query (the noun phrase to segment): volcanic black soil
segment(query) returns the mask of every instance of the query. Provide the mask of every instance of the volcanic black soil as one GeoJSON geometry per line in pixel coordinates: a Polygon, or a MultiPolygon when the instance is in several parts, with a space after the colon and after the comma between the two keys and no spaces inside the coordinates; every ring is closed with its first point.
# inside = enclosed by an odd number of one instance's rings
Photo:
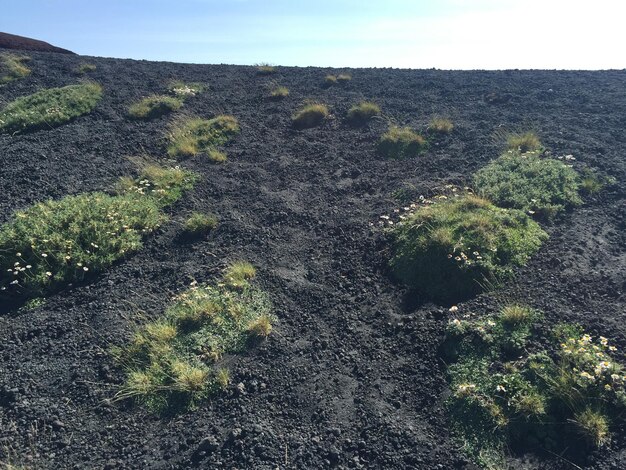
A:
{"type": "MultiPolygon", "coordinates": [[[[353,69],[351,82],[325,89],[320,85],[330,69],[278,67],[275,75],[259,76],[254,67],[180,64],[32,53],[31,76],[0,88],[0,105],[39,89],[76,83],[76,65],[87,60],[98,67],[89,77],[104,85],[104,98],[95,111],[61,127],[20,135],[0,134],[0,224],[16,210],[40,200],[111,188],[119,177],[135,170],[128,157],[145,153],[164,161],[164,137],[170,117],[148,122],[129,121],[125,115],[128,104],[146,95],[163,92],[170,79],[204,83],[208,90],[184,103],[186,112],[208,117],[221,113],[236,115],[243,130],[226,148],[230,161],[218,166],[199,156],[179,163],[202,174],[202,181],[169,211],[172,220],[146,242],[143,250],[90,281],[56,294],[35,310],[6,312],[0,318],[0,445],[3,461],[38,469],[295,468],[358,468],[473,469],[451,437],[444,406],[447,393],[445,366],[438,353],[450,305],[437,305],[411,297],[390,279],[386,267],[387,240],[377,221],[403,204],[393,194],[432,195],[448,184],[466,185],[474,172],[501,153],[500,133],[534,128],[554,155],[573,155],[575,168],[590,166],[618,182],[546,227],[551,237],[531,262],[498,290],[458,305],[460,311],[490,312],[505,300],[520,300],[544,311],[549,322],[574,321],[620,345],[619,360],[625,347],[626,201],[626,73],[622,71],[587,72],[530,71],[470,72],[429,70],[353,69]],[[233,377],[233,387],[192,411],[171,417],[158,417],[130,403],[110,401],[125,376],[108,355],[109,347],[127,341],[136,325],[160,314],[170,298],[194,281],[212,281],[232,259],[247,259],[259,267],[259,284],[270,293],[279,321],[268,340],[242,355],[225,358],[233,377]],[[439,138],[418,158],[399,161],[379,158],[374,145],[389,121],[424,129],[435,115],[449,116],[456,126],[449,136],[439,138]],[[191,243],[181,240],[181,222],[191,210],[216,212],[222,223],[208,238],[191,243]],[[333,116],[319,127],[298,132],[290,127],[292,113],[308,99],[329,104],[333,116]],[[379,103],[385,117],[354,129],[343,120],[349,107],[364,98],[379,103]],[[290,97],[278,102],[265,99],[271,82],[289,87],[290,97]]],[[[611,444],[575,463],[581,468],[626,469],[626,431],[617,424],[611,444]]],[[[521,455],[511,463],[516,468],[577,468],[559,457],[521,455]]]]}

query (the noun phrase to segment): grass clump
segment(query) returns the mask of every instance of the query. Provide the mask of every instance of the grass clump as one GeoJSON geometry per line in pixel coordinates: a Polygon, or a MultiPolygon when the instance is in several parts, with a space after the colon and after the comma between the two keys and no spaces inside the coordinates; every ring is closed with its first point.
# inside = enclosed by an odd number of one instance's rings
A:
{"type": "Polygon", "coordinates": [[[215,215],[197,212],[193,212],[185,221],[184,226],[185,233],[192,236],[198,236],[206,234],[217,227],[218,219],[215,215]]]}
{"type": "Polygon", "coordinates": [[[28,76],[31,72],[29,68],[24,64],[30,61],[30,57],[4,53],[6,54],[0,54],[0,85],[8,83],[28,76]]]}
{"type": "Polygon", "coordinates": [[[164,95],[155,95],[146,97],[131,105],[128,109],[129,116],[135,119],[140,119],[147,120],[156,118],[177,110],[180,109],[183,104],[182,99],[180,98],[164,95]]]}
{"type": "Polygon", "coordinates": [[[179,80],[173,80],[168,86],[168,91],[176,97],[184,100],[190,97],[196,96],[204,91],[204,86],[199,83],[185,83],[179,80]]]}
{"type": "Polygon", "coordinates": [[[269,64],[259,64],[255,67],[257,68],[257,73],[260,75],[270,75],[276,72],[276,68],[273,65],[269,64]]]}
{"type": "Polygon", "coordinates": [[[507,138],[507,149],[513,151],[523,153],[537,151],[541,151],[543,148],[542,144],[538,136],[533,131],[526,131],[528,132],[510,134],[507,138]]]}
{"type": "Polygon", "coordinates": [[[240,127],[235,117],[225,115],[221,115],[211,119],[205,119],[194,117],[187,118],[176,121],[170,129],[168,137],[169,143],[167,150],[168,155],[175,157],[193,156],[203,152],[208,152],[227,142],[240,132],[240,127]]]}
{"type": "Polygon", "coordinates": [[[227,161],[227,156],[224,152],[214,149],[212,149],[207,152],[208,157],[212,162],[217,163],[223,163],[227,161]]]}
{"type": "Polygon", "coordinates": [[[549,218],[567,208],[577,205],[582,202],[578,193],[580,182],[580,177],[576,171],[560,161],[541,157],[538,153],[532,152],[523,153],[515,152],[508,152],[481,169],[474,175],[474,186],[477,191],[500,206],[520,209],[549,218]]]}
{"type": "Polygon", "coordinates": [[[424,150],[427,143],[424,138],[409,127],[401,127],[392,126],[386,133],[381,136],[377,146],[378,153],[382,156],[388,158],[410,158],[416,156],[424,150]]]}
{"type": "Polygon", "coordinates": [[[81,84],[42,90],[34,94],[19,98],[7,105],[0,113],[0,130],[8,132],[20,132],[43,128],[51,128],[62,124],[93,110],[102,97],[102,87],[95,83],[85,83],[81,84]]]}
{"type": "Polygon", "coordinates": [[[80,75],[82,75],[93,72],[97,69],[96,65],[88,63],[81,63],[76,69],[76,73],[80,75]]]}
{"type": "Polygon", "coordinates": [[[323,120],[329,116],[329,111],[327,106],[323,104],[315,103],[307,105],[302,108],[292,116],[292,123],[295,128],[300,129],[315,127],[322,123],[323,120]]]}
{"type": "Polygon", "coordinates": [[[454,125],[451,120],[443,118],[434,118],[429,122],[428,130],[434,133],[441,134],[448,134],[453,131],[454,125]]]}
{"type": "Polygon", "coordinates": [[[324,82],[323,83],[324,87],[330,87],[338,84],[338,81],[336,76],[335,75],[331,75],[329,74],[324,78],[324,82]]]}
{"type": "Polygon", "coordinates": [[[270,98],[277,100],[285,98],[289,95],[289,90],[287,87],[283,86],[277,86],[270,91],[270,98]]]}
{"type": "Polygon", "coordinates": [[[192,188],[197,180],[197,175],[193,172],[176,167],[168,168],[149,162],[142,162],[140,166],[139,176],[135,178],[127,177],[122,177],[118,184],[118,192],[121,194],[138,194],[143,196],[147,196],[155,201],[161,207],[169,206],[181,198],[184,193],[192,188]]]}
{"type": "Polygon", "coordinates": [[[547,234],[532,220],[521,211],[498,208],[486,200],[473,195],[465,195],[420,208],[393,229],[393,252],[390,264],[396,278],[428,297],[438,300],[457,300],[466,298],[479,292],[489,285],[511,276],[514,267],[523,266],[547,238],[547,234]]]}
{"type": "Polygon", "coordinates": [[[172,412],[196,406],[199,401],[228,386],[231,379],[227,369],[219,366],[220,358],[225,354],[231,354],[244,350],[254,339],[269,335],[274,318],[267,295],[261,290],[249,283],[237,288],[232,288],[229,283],[220,282],[215,285],[196,285],[176,297],[166,309],[163,317],[139,329],[129,344],[114,350],[114,355],[127,370],[127,379],[117,398],[134,398],[156,412],[172,412]]]}
{"type": "Polygon", "coordinates": [[[381,111],[379,106],[372,102],[364,101],[350,108],[347,115],[347,118],[350,123],[354,125],[362,125],[366,123],[375,116],[380,115],[381,111]]]}
{"type": "Polygon", "coordinates": [[[22,211],[16,212],[14,218],[0,228],[0,298],[24,299],[42,296],[75,281],[79,281],[92,274],[100,272],[116,261],[140,249],[144,235],[156,229],[165,219],[154,199],[135,194],[112,196],[101,193],[91,193],[38,203],[22,211]]]}
{"type": "Polygon", "coordinates": [[[230,286],[234,288],[241,288],[248,285],[248,281],[256,276],[256,268],[251,263],[244,261],[235,261],[228,266],[224,274],[224,281],[230,286]]]}
{"type": "Polygon", "coordinates": [[[503,460],[506,448],[525,453],[529,451],[546,449],[554,455],[567,451],[584,456],[590,448],[602,447],[610,440],[609,416],[622,417],[626,404],[625,377],[623,367],[612,359],[609,353],[616,350],[603,336],[595,340],[579,328],[571,325],[562,325],[554,329],[547,350],[534,345],[533,339],[542,333],[537,328],[542,316],[528,307],[508,304],[499,313],[468,320],[454,319],[448,323],[444,348],[452,362],[448,370],[452,395],[448,404],[453,422],[453,428],[469,456],[486,468],[491,468],[494,459],[503,460]]]}
{"type": "Polygon", "coordinates": [[[344,83],[350,81],[351,81],[352,77],[350,74],[346,73],[341,73],[343,74],[339,74],[336,78],[336,81],[340,83],[344,83]]]}

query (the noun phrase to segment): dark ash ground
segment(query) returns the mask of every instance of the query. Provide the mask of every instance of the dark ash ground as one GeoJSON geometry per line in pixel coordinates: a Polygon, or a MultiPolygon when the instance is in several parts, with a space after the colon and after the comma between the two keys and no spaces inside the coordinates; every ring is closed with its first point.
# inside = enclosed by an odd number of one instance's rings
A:
{"type": "MultiPolygon", "coordinates": [[[[204,176],[195,189],[169,211],[173,220],[145,243],[145,249],[87,284],[57,294],[38,310],[0,315],[0,447],[3,459],[38,469],[301,468],[358,468],[473,469],[451,439],[443,405],[446,395],[445,367],[438,354],[449,307],[407,300],[403,289],[390,281],[385,268],[385,239],[374,223],[400,205],[391,195],[400,188],[412,188],[415,195],[430,195],[445,184],[468,184],[472,174],[502,150],[494,137],[499,131],[536,129],[554,155],[574,154],[577,168],[587,165],[617,179],[617,183],[547,228],[551,238],[527,267],[499,291],[459,305],[461,311],[493,310],[505,300],[520,300],[544,311],[550,322],[574,321],[626,348],[625,306],[626,242],[626,158],[626,72],[519,71],[487,72],[352,70],[352,82],[324,90],[320,85],[329,68],[279,68],[277,74],[259,77],[253,67],[190,65],[81,57],[48,53],[31,53],[31,76],[0,88],[0,105],[43,87],[63,86],[78,81],[72,71],[85,60],[98,66],[90,77],[104,85],[105,96],[94,112],[59,128],[14,136],[0,135],[0,223],[8,220],[13,211],[42,199],[108,188],[134,168],[126,157],[146,153],[163,159],[167,117],[147,123],[129,121],[125,116],[127,105],[146,94],[163,92],[169,79],[205,83],[209,90],[185,103],[185,111],[202,116],[230,113],[239,119],[243,132],[226,148],[230,161],[218,166],[201,157],[181,162],[204,176]],[[157,316],[171,296],[195,280],[211,280],[229,259],[248,259],[260,268],[260,283],[271,295],[280,321],[269,341],[245,355],[227,359],[235,382],[229,391],[194,411],[168,419],[156,417],[135,406],[109,402],[124,376],[107,355],[108,346],[122,343],[142,317],[157,316]],[[434,115],[450,116],[456,129],[416,160],[384,161],[374,153],[375,141],[388,125],[382,120],[354,130],[342,120],[350,106],[363,99],[375,100],[389,120],[423,129],[434,115]],[[221,226],[204,241],[180,243],[181,222],[190,210],[212,211],[221,217],[221,226]],[[290,115],[308,98],[329,104],[335,117],[314,130],[295,131],[290,128],[290,115]],[[267,101],[267,85],[274,81],[289,88],[292,95],[280,102],[267,101]],[[492,91],[502,99],[489,103],[492,91]]],[[[575,463],[586,469],[626,469],[626,429],[617,428],[610,446],[575,463]]],[[[564,460],[519,456],[514,468],[574,468],[564,460]]]]}

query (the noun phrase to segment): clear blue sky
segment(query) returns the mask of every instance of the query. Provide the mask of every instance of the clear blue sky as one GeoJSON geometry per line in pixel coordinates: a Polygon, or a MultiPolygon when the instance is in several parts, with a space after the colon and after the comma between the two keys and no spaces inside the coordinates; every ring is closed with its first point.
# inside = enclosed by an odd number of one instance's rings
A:
{"type": "Polygon", "coordinates": [[[622,50],[626,40],[626,8],[621,0],[376,0],[179,0],[2,0],[0,11],[0,31],[32,37],[87,55],[185,62],[251,64],[262,62],[285,65],[310,65],[346,67],[471,68],[495,69],[502,68],[626,68],[626,56],[622,50]]]}

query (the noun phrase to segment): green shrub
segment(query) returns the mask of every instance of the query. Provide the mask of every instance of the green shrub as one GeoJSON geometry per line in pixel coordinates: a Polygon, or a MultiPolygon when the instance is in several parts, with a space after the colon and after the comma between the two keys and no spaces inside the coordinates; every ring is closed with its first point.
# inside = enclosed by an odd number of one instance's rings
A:
{"type": "Polygon", "coordinates": [[[380,155],[387,158],[408,158],[415,157],[425,149],[426,145],[426,139],[408,127],[399,128],[401,127],[392,126],[386,133],[382,135],[378,143],[377,150],[380,155]]]}
{"type": "Polygon", "coordinates": [[[168,91],[176,97],[184,100],[190,97],[196,96],[204,91],[204,86],[199,83],[185,83],[179,80],[173,80],[168,86],[168,91]]]}
{"type": "Polygon", "coordinates": [[[88,63],[82,63],[77,67],[76,72],[78,74],[82,75],[88,73],[94,72],[97,68],[96,65],[88,63]]]}
{"type": "Polygon", "coordinates": [[[46,89],[31,95],[19,98],[7,105],[0,113],[0,130],[8,132],[18,132],[44,128],[55,127],[93,110],[102,97],[102,87],[95,83],[84,83],[77,85],[72,85],[59,88],[46,89]]]}
{"type": "Polygon", "coordinates": [[[133,118],[146,120],[156,118],[177,110],[183,105],[182,99],[164,95],[155,95],[146,97],[131,105],[128,110],[128,114],[133,118]]]}
{"type": "Polygon", "coordinates": [[[218,221],[217,217],[212,214],[206,214],[197,212],[193,212],[187,219],[184,225],[184,229],[187,234],[194,236],[204,235],[217,227],[218,221]]]}
{"type": "Polygon", "coordinates": [[[523,153],[537,151],[541,151],[543,147],[539,138],[534,132],[528,131],[529,132],[510,134],[507,138],[507,149],[513,151],[523,153]]]}
{"type": "Polygon", "coordinates": [[[433,118],[430,122],[428,127],[429,131],[440,134],[446,134],[450,133],[453,129],[454,125],[451,120],[443,118],[433,118]]]}
{"type": "Polygon", "coordinates": [[[274,320],[269,300],[266,294],[249,283],[234,289],[221,282],[215,286],[207,285],[195,286],[177,296],[167,308],[163,317],[142,327],[127,346],[114,350],[114,354],[127,371],[127,381],[116,398],[134,398],[155,412],[171,412],[193,407],[201,400],[220,389],[227,386],[230,380],[227,370],[217,366],[222,355],[239,352],[251,344],[250,340],[266,336],[274,320]]]}
{"type": "Polygon", "coordinates": [[[289,94],[289,90],[287,87],[283,86],[278,86],[271,90],[270,94],[270,98],[275,99],[281,99],[287,97],[289,94]]]}
{"type": "Polygon", "coordinates": [[[474,185],[476,190],[499,206],[515,208],[538,213],[543,216],[548,217],[567,208],[582,203],[578,193],[580,178],[577,172],[560,161],[541,157],[537,153],[531,152],[523,154],[511,151],[493,161],[478,171],[474,177],[474,185]]]}
{"type": "Polygon", "coordinates": [[[179,167],[168,168],[149,162],[143,162],[139,164],[140,170],[138,178],[122,177],[118,184],[118,192],[121,194],[138,194],[148,196],[156,201],[159,206],[163,207],[168,206],[179,200],[186,191],[192,189],[197,179],[197,175],[190,171],[182,169],[179,167]]]}
{"type": "Polygon", "coordinates": [[[203,152],[207,153],[211,150],[219,146],[224,144],[240,132],[240,128],[236,119],[231,116],[221,115],[211,119],[205,119],[194,117],[182,119],[175,122],[171,128],[168,136],[169,142],[167,151],[169,156],[192,156],[203,152]]]}
{"type": "Polygon", "coordinates": [[[495,458],[502,461],[506,450],[514,442],[517,449],[523,452],[546,449],[555,455],[561,455],[569,449],[588,451],[588,447],[600,447],[609,441],[609,416],[620,417],[625,414],[626,396],[624,368],[610,357],[609,352],[617,349],[601,336],[597,341],[573,325],[562,325],[555,329],[551,337],[552,344],[546,351],[528,347],[534,337],[544,336],[536,325],[542,316],[529,308],[517,305],[508,305],[495,315],[481,315],[471,319],[453,319],[448,323],[444,348],[448,355],[446,362],[451,363],[448,370],[452,394],[448,404],[455,433],[472,459],[488,469],[495,458]],[[536,351],[529,355],[528,349],[536,351]]]}
{"type": "Polygon", "coordinates": [[[143,236],[158,227],[165,220],[155,201],[137,194],[128,194],[121,196],[111,196],[101,193],[91,193],[38,203],[22,211],[16,212],[14,218],[0,228],[0,298],[29,298],[41,296],[103,270],[119,259],[140,249],[143,236]]]}
{"type": "Polygon", "coordinates": [[[320,104],[309,104],[302,108],[292,116],[292,123],[295,128],[300,129],[309,128],[317,126],[323,122],[323,120],[329,116],[329,111],[326,105],[320,104]]]}
{"type": "Polygon", "coordinates": [[[458,300],[480,292],[485,286],[511,276],[515,266],[523,266],[538,249],[547,236],[541,228],[521,211],[498,208],[489,202],[473,195],[466,195],[419,208],[393,230],[393,255],[390,262],[393,272],[398,279],[426,296],[439,300],[458,300]]]}
{"type": "Polygon", "coordinates": [[[21,56],[5,53],[0,55],[0,85],[3,84],[26,77],[31,73],[30,69],[23,64],[27,62],[31,59],[26,56],[21,56]]]}
{"type": "Polygon", "coordinates": [[[373,102],[364,101],[352,107],[348,112],[347,117],[348,121],[354,125],[362,125],[368,122],[372,117],[380,115],[381,110],[379,106],[373,102]]]}

